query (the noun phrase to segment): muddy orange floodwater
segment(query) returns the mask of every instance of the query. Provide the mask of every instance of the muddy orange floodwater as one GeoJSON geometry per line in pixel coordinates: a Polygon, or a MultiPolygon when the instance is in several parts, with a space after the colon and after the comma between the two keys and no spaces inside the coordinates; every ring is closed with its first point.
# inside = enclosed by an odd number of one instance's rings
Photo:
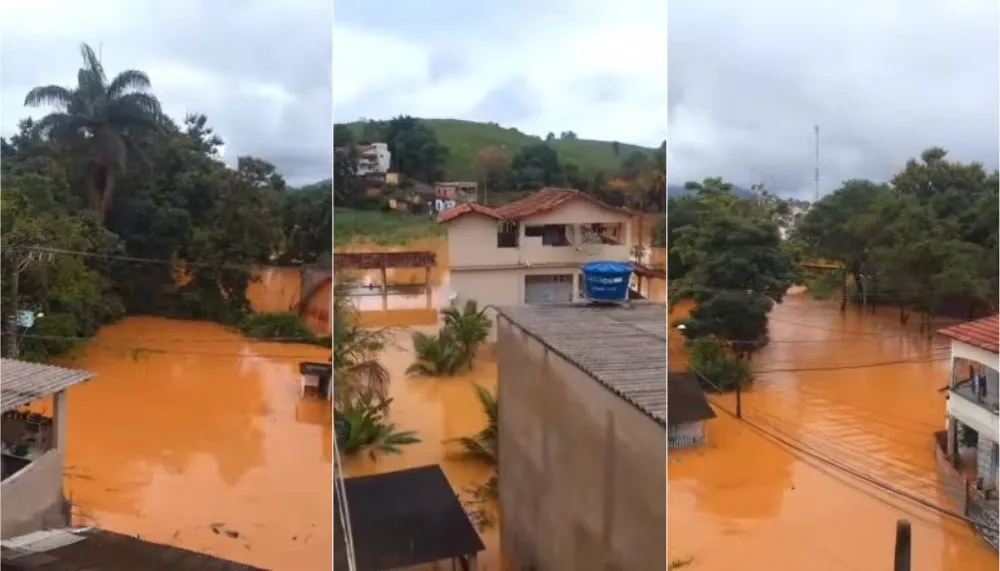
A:
{"type": "MultiPolygon", "coordinates": [[[[913,570],[918,571],[983,571],[997,569],[998,557],[963,523],[919,505],[889,495],[799,451],[793,453],[721,411],[708,425],[709,444],[698,451],[670,452],[668,465],[669,553],[672,560],[691,561],[686,568],[708,571],[748,569],[831,571],[878,571],[892,568],[896,519],[909,519],[913,530],[913,570]]],[[[942,339],[930,339],[900,325],[894,310],[881,310],[875,315],[851,309],[842,314],[837,303],[816,302],[802,292],[795,292],[773,311],[770,321],[771,344],[753,358],[752,368],[759,371],[754,388],[743,396],[744,419],[791,443],[870,475],[953,512],[954,508],[937,479],[932,434],[945,425],[945,399],[938,390],[947,383],[948,344],[942,339]]],[[[673,371],[687,368],[677,348],[684,342],[672,331],[669,366],[673,371]]],[[[735,410],[733,397],[712,398],[728,410],[735,410]]],[[[678,306],[671,318],[683,315],[690,307],[678,306]]]]}
{"type": "MultiPolygon", "coordinates": [[[[95,372],[98,377],[68,391],[69,431],[65,481],[77,525],[94,525],[275,570],[306,571],[331,568],[331,407],[327,401],[300,398],[297,365],[302,360],[327,361],[329,350],[307,345],[252,342],[218,324],[147,317],[132,317],[104,328],[80,355],[64,364],[95,372]]],[[[251,293],[257,305],[273,311],[283,303],[280,298],[299,286],[295,270],[271,272],[251,293]]]]}

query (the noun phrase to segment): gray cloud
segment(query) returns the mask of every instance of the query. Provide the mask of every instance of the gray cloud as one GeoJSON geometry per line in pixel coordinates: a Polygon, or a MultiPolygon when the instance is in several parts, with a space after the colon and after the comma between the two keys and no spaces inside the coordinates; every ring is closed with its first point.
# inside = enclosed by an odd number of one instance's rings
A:
{"type": "Polygon", "coordinates": [[[516,78],[490,90],[473,108],[470,113],[471,118],[483,121],[491,121],[509,124],[518,122],[530,117],[536,109],[530,89],[526,81],[522,78],[516,78]]]}
{"type": "Polygon", "coordinates": [[[213,127],[226,140],[226,162],[234,163],[237,155],[252,154],[275,163],[293,185],[330,177],[332,105],[331,36],[332,8],[329,0],[296,0],[277,4],[261,0],[205,2],[184,0],[168,3],[144,3],[140,6],[112,0],[97,0],[85,4],[67,3],[62,6],[37,5],[19,9],[13,15],[5,8],[2,31],[0,126],[4,135],[11,134],[20,118],[45,112],[22,108],[23,97],[31,87],[51,83],[72,85],[79,64],[78,45],[83,41],[102,51],[102,58],[110,74],[130,67],[147,71],[166,111],[179,121],[190,112],[204,113],[213,127]],[[105,15],[87,26],[88,12],[105,15]],[[31,25],[33,20],[45,21],[47,26],[31,25]]]}
{"type": "Polygon", "coordinates": [[[855,0],[833,4],[763,0],[754,4],[729,0],[708,0],[696,3],[671,3],[669,24],[669,162],[672,183],[721,175],[741,185],[762,182],[781,192],[810,194],[813,183],[813,125],[821,125],[821,188],[827,192],[849,177],[885,180],[926,147],[945,147],[954,159],[979,162],[997,168],[1000,59],[998,52],[998,4],[990,0],[972,0],[961,3],[908,3],[904,11],[892,3],[865,3],[855,0]]]}

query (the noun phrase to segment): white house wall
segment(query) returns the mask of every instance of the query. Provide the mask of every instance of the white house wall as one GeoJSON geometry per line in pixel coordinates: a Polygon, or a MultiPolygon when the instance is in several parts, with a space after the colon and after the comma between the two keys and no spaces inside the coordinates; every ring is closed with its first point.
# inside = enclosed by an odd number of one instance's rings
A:
{"type": "Polygon", "coordinates": [[[952,340],[951,345],[951,350],[952,360],[960,358],[976,362],[986,366],[996,371],[1000,371],[1000,354],[990,352],[957,340],[952,340]]]}

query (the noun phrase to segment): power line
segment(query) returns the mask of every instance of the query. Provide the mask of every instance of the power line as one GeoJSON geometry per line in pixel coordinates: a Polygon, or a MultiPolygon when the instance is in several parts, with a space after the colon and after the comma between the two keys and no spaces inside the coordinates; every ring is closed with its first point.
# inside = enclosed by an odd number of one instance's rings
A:
{"type": "MultiPolygon", "coordinates": [[[[944,508],[902,489],[898,488],[837,461],[818,453],[779,435],[774,434],[747,420],[739,417],[717,403],[713,402],[715,406],[730,416],[739,420],[762,435],[783,444],[789,448],[839,470],[888,493],[894,495],[942,515],[948,516],[972,525],[978,526],[993,531],[997,531],[996,527],[984,525],[956,512],[944,508]]],[[[721,392],[721,388],[692,366],[691,371],[701,379],[721,392]]]]}
{"type": "MultiPolygon", "coordinates": [[[[151,347],[145,347],[119,343],[113,343],[105,341],[95,340],[86,344],[84,348],[89,349],[93,348],[111,350],[117,350],[132,353],[137,356],[166,355],[181,355],[215,357],[236,358],[294,359],[308,360],[317,358],[317,355],[291,354],[237,353],[171,349],[166,349],[151,347]]],[[[317,350],[328,349],[330,348],[317,346],[317,350]]]]}
{"type": "MultiPolygon", "coordinates": [[[[193,337],[177,337],[173,338],[155,337],[129,337],[129,341],[138,341],[170,343],[175,342],[198,343],[229,342],[245,344],[288,343],[298,343],[307,344],[322,335],[311,337],[303,337],[299,336],[264,338],[238,337],[234,336],[229,337],[207,337],[203,338],[193,337]]],[[[96,337],[51,335],[25,334],[21,337],[45,340],[53,340],[87,342],[95,341],[96,337]]]]}
{"type": "MultiPolygon", "coordinates": [[[[11,247],[12,250],[18,250],[38,252],[62,255],[67,255],[116,261],[163,265],[174,267],[179,266],[186,268],[200,268],[246,270],[257,270],[280,269],[281,266],[258,264],[237,264],[214,262],[191,261],[180,258],[172,259],[150,258],[115,254],[36,246],[11,247]]],[[[300,269],[300,267],[286,267],[290,269],[300,269]]]]}

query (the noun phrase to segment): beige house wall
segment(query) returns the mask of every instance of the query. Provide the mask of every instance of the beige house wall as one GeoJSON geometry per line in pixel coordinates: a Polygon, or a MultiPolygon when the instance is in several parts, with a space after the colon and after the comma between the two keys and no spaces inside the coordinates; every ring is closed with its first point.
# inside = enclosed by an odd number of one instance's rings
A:
{"type": "Polygon", "coordinates": [[[501,545],[511,569],[535,569],[539,571],[620,571],[657,570],[666,569],[666,429],[501,317],[498,321],[499,406],[499,472],[501,513],[501,545]]]}
{"type": "Polygon", "coordinates": [[[626,215],[598,207],[584,200],[577,199],[567,203],[558,209],[526,220],[521,223],[520,248],[497,248],[498,221],[483,215],[467,214],[447,223],[449,254],[449,266],[453,269],[480,267],[505,267],[521,265],[554,264],[579,264],[595,260],[626,260],[630,256],[632,219],[626,215]],[[562,247],[542,246],[540,238],[528,238],[525,234],[524,225],[559,224],[575,225],[595,223],[612,224],[623,223],[622,245],[589,244],[578,247],[562,247]]]}

